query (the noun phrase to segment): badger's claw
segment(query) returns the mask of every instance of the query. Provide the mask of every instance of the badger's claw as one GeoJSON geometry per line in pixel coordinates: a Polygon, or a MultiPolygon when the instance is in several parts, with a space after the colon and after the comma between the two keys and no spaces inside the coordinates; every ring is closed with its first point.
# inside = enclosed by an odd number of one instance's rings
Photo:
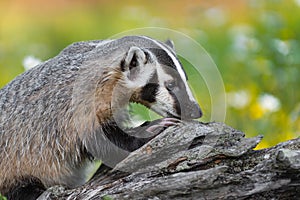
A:
{"type": "Polygon", "coordinates": [[[176,124],[181,122],[182,121],[176,118],[164,118],[160,120],[168,122],[172,122],[176,123],[176,124]]]}
{"type": "Polygon", "coordinates": [[[161,119],[159,123],[151,126],[146,129],[146,131],[151,133],[155,135],[159,134],[160,133],[166,129],[167,128],[171,126],[179,125],[177,124],[182,121],[178,120],[180,119],[172,118],[164,118],[162,119],[161,119]]]}
{"type": "Polygon", "coordinates": [[[174,126],[178,125],[181,121],[179,119],[173,118],[161,118],[163,119],[159,119],[152,121],[148,121],[144,123],[140,126],[135,128],[133,128],[126,130],[126,133],[129,135],[134,135],[134,137],[141,138],[146,142],[150,140],[170,126],[174,126]]]}

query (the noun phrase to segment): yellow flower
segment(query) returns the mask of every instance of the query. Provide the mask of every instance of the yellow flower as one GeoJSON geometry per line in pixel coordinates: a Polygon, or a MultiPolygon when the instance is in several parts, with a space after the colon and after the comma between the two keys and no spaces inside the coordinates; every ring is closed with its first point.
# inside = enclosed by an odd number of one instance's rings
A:
{"type": "Polygon", "coordinates": [[[253,119],[258,119],[262,117],[264,115],[265,111],[260,105],[261,104],[256,103],[254,104],[250,107],[250,117],[253,119]]]}

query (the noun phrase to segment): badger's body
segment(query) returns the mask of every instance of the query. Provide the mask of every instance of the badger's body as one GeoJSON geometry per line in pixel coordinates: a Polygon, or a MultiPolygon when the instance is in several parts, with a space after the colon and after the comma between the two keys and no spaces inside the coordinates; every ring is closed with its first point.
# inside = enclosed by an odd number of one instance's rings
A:
{"type": "MultiPolygon", "coordinates": [[[[19,76],[0,90],[0,193],[7,195],[11,198],[21,195],[23,185],[33,182],[42,188],[54,185],[62,185],[72,188],[85,183],[88,179],[89,170],[95,159],[100,159],[105,165],[112,167],[130,152],[142,146],[153,136],[146,138],[138,138],[128,134],[121,126],[123,119],[123,110],[130,101],[140,103],[155,111],[164,117],[189,118],[189,119],[201,117],[201,111],[191,94],[186,82],[186,77],[172,49],[165,44],[146,37],[138,36],[128,36],[121,39],[75,43],[64,50],[56,57],[39,65],[19,76]]],[[[131,129],[132,132],[140,129],[131,129]]]]}

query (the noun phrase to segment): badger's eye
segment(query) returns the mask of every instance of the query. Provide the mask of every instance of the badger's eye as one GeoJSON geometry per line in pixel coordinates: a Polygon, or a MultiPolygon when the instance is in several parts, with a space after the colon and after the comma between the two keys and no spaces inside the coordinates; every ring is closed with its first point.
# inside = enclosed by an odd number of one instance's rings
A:
{"type": "Polygon", "coordinates": [[[169,91],[174,89],[176,85],[175,81],[169,81],[166,83],[166,87],[169,91]]]}

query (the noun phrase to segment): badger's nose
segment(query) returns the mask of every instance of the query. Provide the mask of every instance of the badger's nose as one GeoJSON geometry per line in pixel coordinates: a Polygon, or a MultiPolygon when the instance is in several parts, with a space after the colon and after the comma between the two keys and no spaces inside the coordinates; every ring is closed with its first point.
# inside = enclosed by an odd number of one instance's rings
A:
{"type": "Polygon", "coordinates": [[[192,107],[190,114],[190,118],[193,119],[201,118],[203,114],[201,109],[199,105],[195,103],[192,107]]]}
{"type": "Polygon", "coordinates": [[[196,119],[201,118],[203,114],[201,109],[199,105],[196,103],[189,103],[191,104],[184,105],[184,107],[182,115],[182,119],[196,119]]]}
{"type": "Polygon", "coordinates": [[[196,119],[201,118],[203,114],[201,109],[199,105],[197,104],[196,103],[193,110],[192,110],[190,115],[191,119],[196,119]]]}

